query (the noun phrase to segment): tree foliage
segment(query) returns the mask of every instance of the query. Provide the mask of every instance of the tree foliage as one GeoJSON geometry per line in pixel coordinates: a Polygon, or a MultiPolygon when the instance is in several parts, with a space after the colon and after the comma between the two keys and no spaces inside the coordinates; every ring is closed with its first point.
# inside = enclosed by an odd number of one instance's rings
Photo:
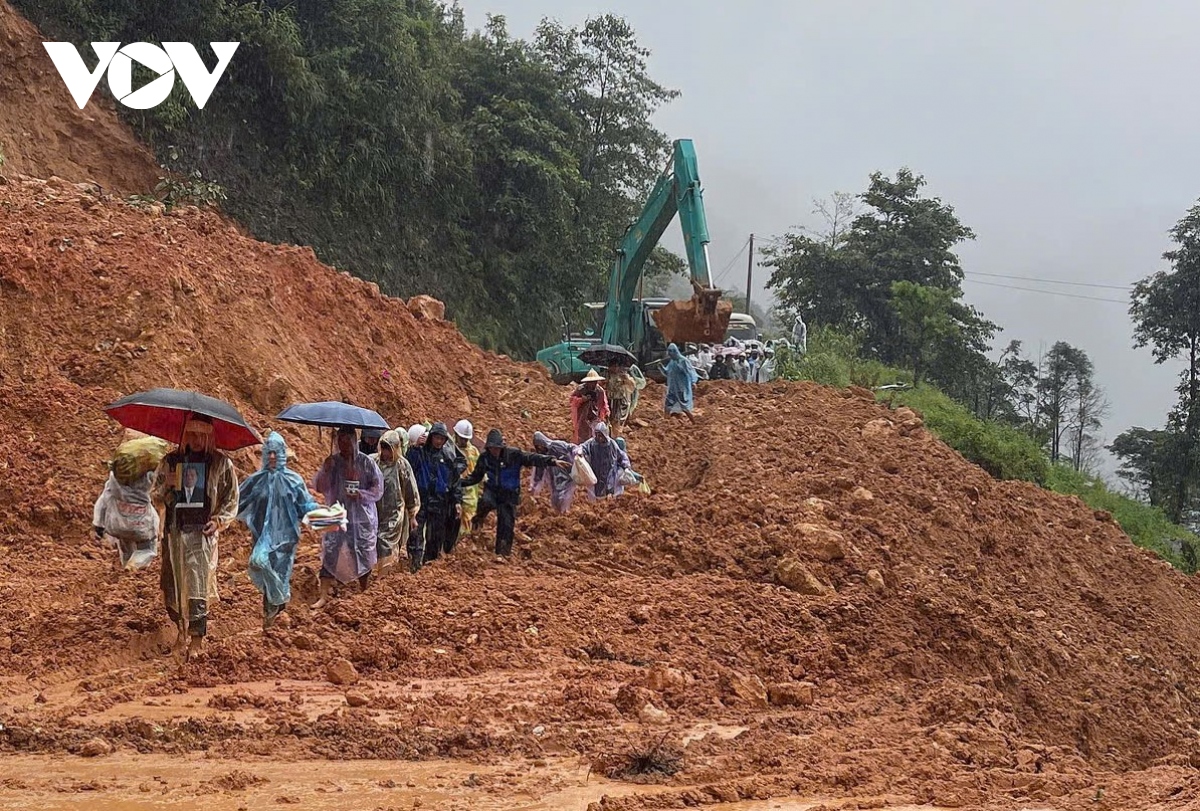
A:
{"type": "MultiPolygon", "coordinates": [[[[205,110],[196,110],[180,84],[165,104],[148,111],[121,110],[164,164],[184,178],[198,172],[227,191],[225,210],[263,240],[313,245],[320,259],[377,282],[393,296],[425,292],[440,297],[468,336],[487,347],[527,357],[557,336],[560,309],[572,310],[605,292],[614,245],[638,212],[669,152],[668,139],[651,123],[654,112],[678,94],[651,79],[646,51],[626,20],[600,15],[575,28],[544,21],[530,42],[510,37],[503,17],[490,17],[482,31],[468,32],[460,8],[434,0],[211,0],[183,3],[166,0],[18,0],[19,7],[47,33],[85,48],[90,41],[239,41],[241,45],[205,110]]],[[[669,258],[660,252],[652,269],[668,275],[674,271],[669,258]]]]}
{"type": "MultiPolygon", "coordinates": [[[[1168,430],[1156,433],[1152,464],[1145,461],[1145,453],[1133,456],[1130,444],[1119,446],[1132,453],[1124,458],[1137,469],[1158,466],[1160,475],[1169,479],[1166,483],[1156,480],[1155,485],[1170,489],[1170,496],[1158,495],[1165,503],[1164,507],[1175,521],[1195,520],[1200,506],[1200,203],[1191,208],[1168,234],[1175,246],[1162,255],[1171,265],[1170,270],[1157,272],[1137,283],[1132,294],[1130,314],[1134,322],[1134,344],[1135,348],[1150,347],[1156,363],[1183,360],[1183,368],[1178,389],[1179,400],[1168,416],[1168,430]]],[[[1146,435],[1122,436],[1117,439],[1138,440],[1144,452],[1146,435]]]]}
{"type": "Polygon", "coordinates": [[[775,292],[785,321],[799,312],[809,324],[823,324],[862,335],[864,353],[884,363],[909,365],[921,379],[929,377],[962,402],[978,398],[997,378],[986,354],[998,327],[962,301],[962,269],[954,249],[975,235],[959,221],[952,207],[937,199],[922,195],[925,179],[904,167],[892,178],[875,171],[866,190],[854,197],[841,192],[815,205],[825,224],[817,231],[792,231],[764,251],[767,266],[773,268],[768,286],[775,292]]]}

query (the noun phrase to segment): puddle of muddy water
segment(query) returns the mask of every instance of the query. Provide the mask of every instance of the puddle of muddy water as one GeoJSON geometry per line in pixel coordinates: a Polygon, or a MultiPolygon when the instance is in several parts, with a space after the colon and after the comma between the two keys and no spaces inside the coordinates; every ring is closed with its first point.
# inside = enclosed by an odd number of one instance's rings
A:
{"type": "Polygon", "coordinates": [[[587,766],[574,761],[550,761],[543,768],[514,763],[503,766],[478,766],[456,761],[409,762],[405,761],[307,761],[289,762],[126,755],[122,753],[97,759],[26,757],[0,758],[0,809],[36,811],[146,811],[167,808],[179,811],[248,811],[266,808],[329,811],[348,809],[434,809],[450,811],[525,809],[532,811],[578,811],[603,797],[655,792],[647,787],[613,783],[589,775],[587,766]]]}

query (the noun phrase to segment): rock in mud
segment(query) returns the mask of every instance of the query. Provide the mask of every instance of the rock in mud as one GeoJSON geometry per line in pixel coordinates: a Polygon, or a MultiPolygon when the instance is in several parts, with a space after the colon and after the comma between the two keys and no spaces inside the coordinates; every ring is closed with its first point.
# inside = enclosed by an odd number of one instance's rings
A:
{"type": "Polygon", "coordinates": [[[776,580],[782,585],[801,594],[816,596],[827,594],[831,589],[824,584],[795,558],[789,556],[778,563],[775,570],[776,580]]]}
{"type": "Polygon", "coordinates": [[[840,533],[825,526],[817,524],[804,523],[797,526],[795,531],[802,537],[804,546],[809,550],[819,559],[825,562],[839,560],[845,557],[845,553],[843,537],[840,533]]]}
{"type": "Polygon", "coordinates": [[[871,491],[863,487],[858,487],[851,493],[851,498],[853,506],[859,509],[871,505],[875,500],[874,495],[871,491]]]}
{"type": "Polygon", "coordinates": [[[105,756],[111,754],[114,750],[112,745],[104,739],[100,737],[96,737],[89,740],[80,747],[79,751],[79,755],[83,757],[96,757],[105,756]]]}
{"type": "Polygon", "coordinates": [[[881,573],[877,569],[872,569],[867,572],[866,579],[867,584],[870,589],[877,594],[882,594],[886,592],[887,588],[886,583],[881,573]]]}
{"type": "Polygon", "coordinates": [[[327,665],[327,677],[330,682],[336,685],[343,686],[355,685],[359,679],[359,675],[352,663],[345,659],[337,659],[327,665]]]}
{"type": "Polygon", "coordinates": [[[691,681],[689,675],[678,669],[661,665],[657,665],[651,669],[646,678],[646,685],[651,691],[662,692],[685,688],[691,681]]]}
{"type": "Polygon", "coordinates": [[[766,707],[768,703],[768,696],[766,688],[761,679],[755,675],[735,672],[728,675],[725,679],[725,688],[727,696],[738,702],[756,707],[766,707]]]}
{"type": "Polygon", "coordinates": [[[445,314],[445,307],[444,303],[432,297],[425,295],[417,295],[410,299],[407,304],[408,308],[418,319],[436,321],[444,320],[445,314]]]}
{"type": "Polygon", "coordinates": [[[876,439],[888,436],[894,433],[894,427],[891,421],[881,418],[873,420],[864,425],[861,432],[864,439],[876,439]]]}
{"type": "Polygon", "coordinates": [[[663,725],[670,722],[670,717],[668,713],[650,703],[646,703],[641,709],[638,715],[639,719],[643,724],[650,725],[663,725]]]}
{"type": "Polygon", "coordinates": [[[635,716],[640,714],[642,708],[648,704],[652,704],[655,698],[655,694],[645,688],[630,684],[625,684],[620,688],[614,701],[615,706],[624,714],[630,716],[635,716]]]}
{"type": "Polygon", "coordinates": [[[771,705],[780,706],[799,706],[804,707],[811,706],[815,699],[815,686],[808,682],[773,684],[768,690],[768,699],[771,705]]]}
{"type": "Polygon", "coordinates": [[[345,696],[348,706],[353,708],[366,707],[371,703],[371,697],[360,691],[348,691],[345,696]]]}

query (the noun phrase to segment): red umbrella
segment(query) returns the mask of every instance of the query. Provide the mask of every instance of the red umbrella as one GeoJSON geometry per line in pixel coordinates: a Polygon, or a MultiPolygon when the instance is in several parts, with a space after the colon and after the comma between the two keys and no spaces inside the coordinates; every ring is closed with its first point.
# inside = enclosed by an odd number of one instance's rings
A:
{"type": "Polygon", "coordinates": [[[124,427],[178,444],[182,439],[184,428],[192,416],[202,416],[212,421],[215,447],[222,450],[234,450],[261,444],[261,437],[246,422],[233,406],[223,401],[195,392],[164,388],[160,388],[123,397],[106,407],[105,412],[124,427]]]}

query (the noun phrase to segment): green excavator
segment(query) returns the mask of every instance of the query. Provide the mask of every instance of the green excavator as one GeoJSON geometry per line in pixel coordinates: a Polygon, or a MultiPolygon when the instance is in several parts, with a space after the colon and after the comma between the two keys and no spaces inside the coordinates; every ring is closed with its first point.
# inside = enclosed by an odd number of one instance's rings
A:
{"type": "Polygon", "coordinates": [[[591,368],[579,359],[579,353],[598,343],[618,345],[630,351],[646,376],[662,380],[661,363],[669,343],[723,343],[732,311],[732,303],[721,299],[722,291],[712,286],[707,247],[709,238],[695,151],[691,139],[674,141],[672,159],[659,178],[637,221],[628,228],[618,247],[609,285],[607,302],[587,304],[596,322],[580,333],[573,333],[565,317],[563,341],[536,354],[558,384],[579,380],[591,368]],[[640,296],[643,271],[648,257],[677,213],[680,219],[694,294],[690,300],[676,301],[640,296]]]}

